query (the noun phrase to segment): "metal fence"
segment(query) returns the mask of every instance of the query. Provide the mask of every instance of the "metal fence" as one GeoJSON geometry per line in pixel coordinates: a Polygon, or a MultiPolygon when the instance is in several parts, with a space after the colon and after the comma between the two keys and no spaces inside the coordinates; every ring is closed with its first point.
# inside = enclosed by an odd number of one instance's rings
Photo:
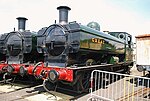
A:
{"type": "Polygon", "coordinates": [[[150,79],[146,77],[142,77],[138,76],[130,75],[123,74],[110,72],[97,70],[94,70],[91,75],[91,89],[90,87],[91,93],[91,98],[87,99],[90,101],[150,101],[150,79]]]}

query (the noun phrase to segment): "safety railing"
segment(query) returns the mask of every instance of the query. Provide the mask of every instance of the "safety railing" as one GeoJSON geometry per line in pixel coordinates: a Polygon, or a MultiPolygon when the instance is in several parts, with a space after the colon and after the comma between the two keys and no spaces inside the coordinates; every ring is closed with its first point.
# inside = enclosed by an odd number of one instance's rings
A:
{"type": "Polygon", "coordinates": [[[118,73],[103,71],[97,70],[93,70],[91,74],[91,87],[90,89],[91,93],[91,97],[87,100],[92,101],[150,101],[150,78],[137,76],[131,75],[122,74],[118,73]]]}

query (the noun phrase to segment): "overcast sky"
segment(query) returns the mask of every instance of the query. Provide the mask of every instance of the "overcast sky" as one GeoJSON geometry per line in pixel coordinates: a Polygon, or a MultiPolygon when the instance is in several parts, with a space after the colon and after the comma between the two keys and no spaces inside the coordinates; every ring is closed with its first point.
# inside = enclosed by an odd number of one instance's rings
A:
{"type": "Polygon", "coordinates": [[[101,31],[123,31],[127,32],[133,35],[133,37],[140,34],[146,34],[150,33],[150,0],[0,0],[0,33],[4,33],[8,32],[13,31],[14,27],[18,29],[16,17],[24,17],[28,18],[28,20],[26,24],[26,29],[33,31],[37,31],[43,27],[49,26],[55,22],[56,19],[58,23],[58,12],[56,8],[59,6],[68,6],[72,9],[69,12],[69,21],[76,21],[84,25],[88,25],[87,24],[92,21],[95,21],[99,23],[101,27],[101,31]]]}

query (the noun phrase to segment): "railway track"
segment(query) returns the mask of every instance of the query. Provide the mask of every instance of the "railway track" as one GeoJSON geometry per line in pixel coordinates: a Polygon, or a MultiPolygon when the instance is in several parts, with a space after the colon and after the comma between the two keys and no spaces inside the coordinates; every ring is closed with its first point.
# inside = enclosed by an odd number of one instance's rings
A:
{"type": "Polygon", "coordinates": [[[13,86],[9,84],[6,84],[0,85],[0,101],[42,101],[40,100],[45,101],[73,101],[80,97],[84,95],[85,94],[79,95],[75,94],[75,96],[72,95],[74,94],[69,93],[71,94],[66,94],[65,91],[54,91],[46,92],[45,89],[44,89],[42,84],[29,84],[29,85],[21,83],[22,84],[18,83],[14,83],[13,86]]]}

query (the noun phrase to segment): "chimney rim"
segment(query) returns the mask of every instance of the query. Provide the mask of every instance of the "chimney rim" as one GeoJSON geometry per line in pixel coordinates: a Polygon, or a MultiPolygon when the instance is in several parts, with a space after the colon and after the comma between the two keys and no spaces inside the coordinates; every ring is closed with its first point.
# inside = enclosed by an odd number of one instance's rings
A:
{"type": "Polygon", "coordinates": [[[71,8],[67,6],[61,6],[57,7],[57,10],[62,9],[72,10],[71,9],[71,8]]]}
{"type": "Polygon", "coordinates": [[[15,18],[18,20],[20,19],[29,20],[27,18],[23,17],[19,17],[15,18]]]}

